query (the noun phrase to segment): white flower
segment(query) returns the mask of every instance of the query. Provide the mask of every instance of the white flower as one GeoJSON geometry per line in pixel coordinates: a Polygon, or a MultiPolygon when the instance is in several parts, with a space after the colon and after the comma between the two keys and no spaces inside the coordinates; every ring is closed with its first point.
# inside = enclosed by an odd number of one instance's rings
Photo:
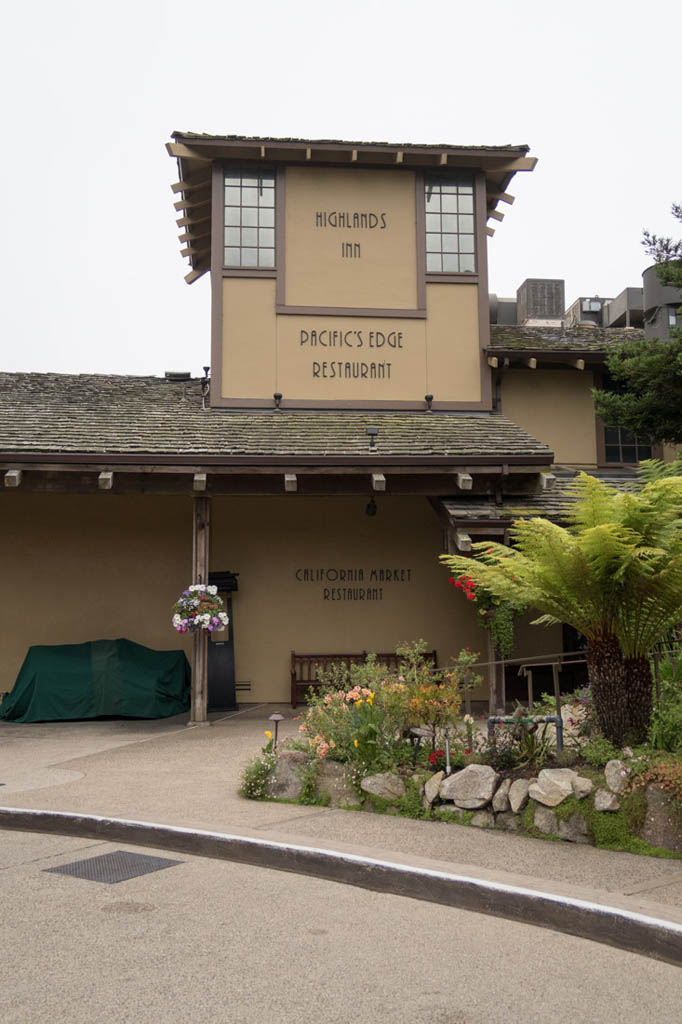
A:
{"type": "Polygon", "coordinates": [[[208,594],[213,596],[217,595],[217,586],[213,585],[214,586],[209,586],[206,588],[208,594]]]}
{"type": "Polygon", "coordinates": [[[466,714],[463,718],[463,722],[468,725],[472,725],[474,724],[474,720],[472,716],[468,714],[466,714]]]}

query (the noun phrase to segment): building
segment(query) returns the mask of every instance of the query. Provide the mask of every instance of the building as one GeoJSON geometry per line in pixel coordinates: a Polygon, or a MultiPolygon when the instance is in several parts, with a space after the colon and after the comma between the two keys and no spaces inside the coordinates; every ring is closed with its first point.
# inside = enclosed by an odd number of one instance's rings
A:
{"type": "MultiPolygon", "coordinates": [[[[564,484],[578,468],[631,472],[629,446],[609,444],[593,414],[590,389],[618,330],[551,325],[561,288],[525,283],[526,325],[491,324],[485,243],[515,173],[533,170],[527,146],[462,147],[224,137],[176,133],[167,148],[179,165],[176,206],[189,283],[210,272],[212,288],[212,356],[205,378],[32,374],[0,374],[0,465],[2,488],[3,660],[0,690],[10,688],[29,644],[71,643],[117,635],[160,649],[181,643],[170,627],[170,606],[190,580],[215,579],[232,596],[229,637],[213,636],[208,667],[224,657],[242,700],[287,700],[291,652],[390,651],[402,640],[424,637],[443,663],[463,646],[483,646],[474,610],[450,587],[437,557],[444,549],[466,551],[477,539],[503,539],[518,512],[561,514],[564,484]]],[[[520,655],[562,651],[561,629],[538,630],[526,624],[518,630],[520,655]]],[[[200,719],[207,696],[196,691],[194,713],[200,719]]]]}

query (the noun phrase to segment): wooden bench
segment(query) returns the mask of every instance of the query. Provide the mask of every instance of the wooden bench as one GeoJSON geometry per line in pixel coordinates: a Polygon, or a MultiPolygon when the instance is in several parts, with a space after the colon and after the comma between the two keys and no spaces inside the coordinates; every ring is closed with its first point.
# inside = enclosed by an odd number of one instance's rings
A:
{"type": "MultiPolygon", "coordinates": [[[[335,664],[340,664],[349,669],[352,663],[363,664],[369,655],[366,651],[354,654],[304,654],[291,651],[291,704],[294,709],[300,701],[304,701],[306,693],[310,687],[318,687],[322,685],[318,678],[319,671],[323,672],[335,664]]],[[[378,663],[391,671],[397,671],[401,660],[395,652],[387,653],[376,652],[376,658],[378,663]]],[[[437,668],[437,651],[425,652],[424,659],[437,668]]]]}

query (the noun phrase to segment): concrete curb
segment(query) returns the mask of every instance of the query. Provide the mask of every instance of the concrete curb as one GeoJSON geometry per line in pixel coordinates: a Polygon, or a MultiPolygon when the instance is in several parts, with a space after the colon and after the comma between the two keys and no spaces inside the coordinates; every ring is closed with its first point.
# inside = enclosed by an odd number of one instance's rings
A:
{"type": "Polygon", "coordinates": [[[371,857],[255,837],[65,812],[0,807],[0,828],[63,835],[143,846],[302,874],[385,893],[412,898],[543,927],[682,966],[682,924],[623,908],[441,870],[434,870],[371,857]]]}

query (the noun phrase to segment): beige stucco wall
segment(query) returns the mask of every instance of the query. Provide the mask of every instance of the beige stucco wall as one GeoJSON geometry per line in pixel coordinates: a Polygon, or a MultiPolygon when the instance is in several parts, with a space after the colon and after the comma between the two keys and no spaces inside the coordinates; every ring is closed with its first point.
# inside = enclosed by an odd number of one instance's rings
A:
{"type": "Polygon", "coordinates": [[[481,400],[481,359],[478,324],[478,285],[429,284],[426,289],[427,319],[286,315],[276,316],[274,279],[224,278],[223,284],[223,344],[222,395],[226,398],[268,399],[279,390],[286,400],[312,401],[399,401],[423,402],[424,394],[434,394],[435,401],[473,403],[481,400]]]}
{"type": "Polygon", "coordinates": [[[597,460],[595,419],[591,394],[593,376],[590,371],[567,370],[506,370],[502,377],[502,413],[537,439],[549,445],[554,450],[556,462],[580,466],[595,467],[597,460]]]}
{"type": "Polygon", "coordinates": [[[411,172],[377,171],[362,169],[333,169],[292,167],[287,169],[285,179],[285,225],[286,267],[285,300],[288,305],[403,309],[417,307],[416,211],[415,175],[411,172]],[[366,213],[374,227],[339,227],[320,221],[317,215],[366,213]],[[343,243],[359,246],[359,259],[343,256],[343,243]]]}

